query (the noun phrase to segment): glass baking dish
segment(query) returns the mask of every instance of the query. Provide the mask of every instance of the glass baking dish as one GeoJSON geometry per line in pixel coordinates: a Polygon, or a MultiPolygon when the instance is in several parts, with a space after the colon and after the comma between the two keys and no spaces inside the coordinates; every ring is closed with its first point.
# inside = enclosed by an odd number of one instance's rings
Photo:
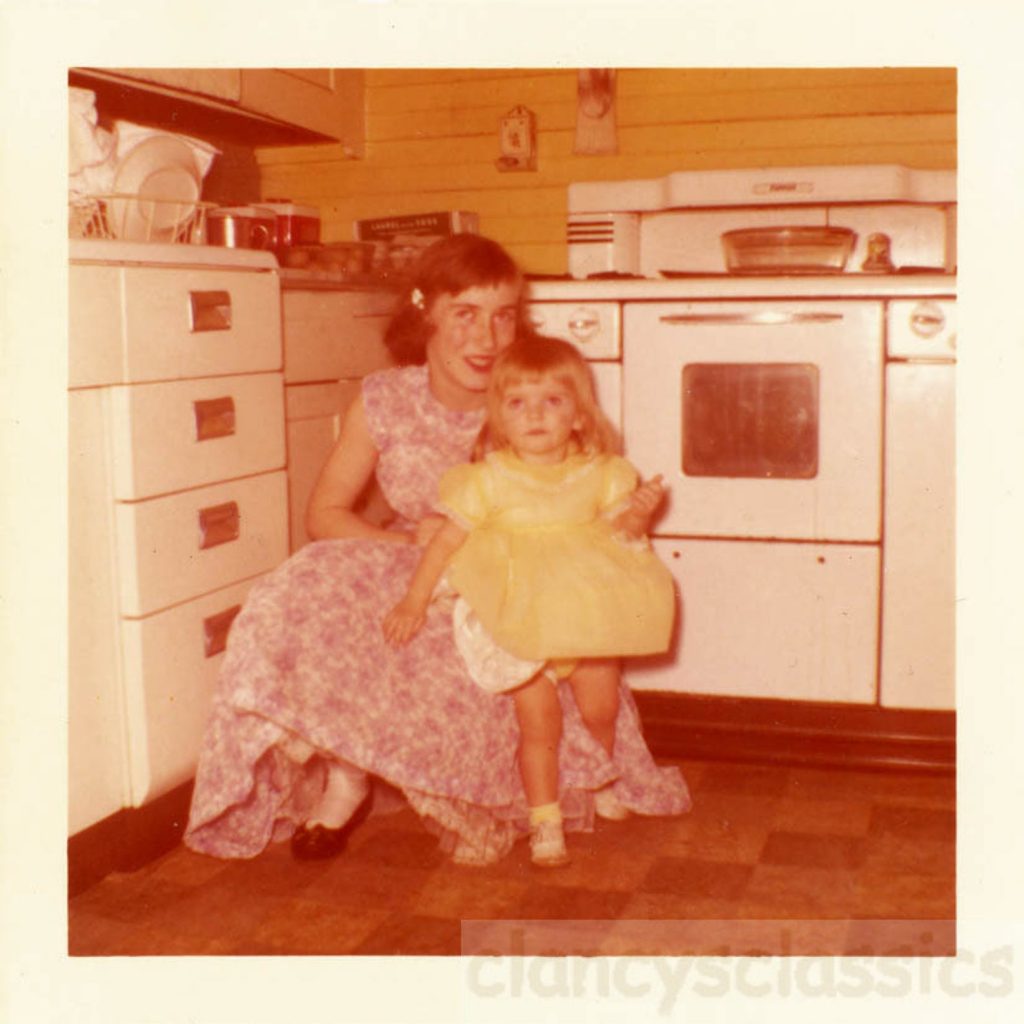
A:
{"type": "Polygon", "coordinates": [[[741,229],[724,232],[721,237],[727,268],[730,273],[753,274],[837,273],[843,271],[853,249],[857,234],[849,228],[808,226],[791,226],[741,229]]]}

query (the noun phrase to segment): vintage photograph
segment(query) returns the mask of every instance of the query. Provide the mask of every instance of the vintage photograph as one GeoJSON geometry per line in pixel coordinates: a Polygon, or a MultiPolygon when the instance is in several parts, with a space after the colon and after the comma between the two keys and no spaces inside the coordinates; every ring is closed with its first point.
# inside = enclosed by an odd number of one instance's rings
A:
{"type": "Polygon", "coordinates": [[[77,1024],[216,1024],[724,1020],[1003,1019],[1019,1001],[1023,921],[1018,745],[1024,636],[1018,628],[1024,356],[1014,311],[1024,152],[1017,16],[997,0],[829,6],[656,0],[354,0],[194,4],[186,0],[10,0],[0,8],[4,197],[0,236],[1,383],[0,674],[4,681],[0,770],[0,1019],[77,1024]]]}
{"type": "Polygon", "coordinates": [[[765,953],[949,955],[956,948],[955,421],[957,258],[957,73],[955,68],[69,68],[69,585],[69,955],[452,955],[523,948],[567,955],[765,953]]]}

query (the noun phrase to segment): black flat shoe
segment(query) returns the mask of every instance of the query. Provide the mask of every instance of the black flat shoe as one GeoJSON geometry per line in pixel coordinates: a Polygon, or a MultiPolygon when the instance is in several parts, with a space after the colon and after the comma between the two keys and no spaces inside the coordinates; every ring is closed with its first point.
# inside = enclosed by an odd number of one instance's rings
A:
{"type": "Polygon", "coordinates": [[[293,857],[300,860],[320,860],[333,858],[342,852],[347,844],[350,835],[367,816],[372,804],[369,793],[345,824],[337,828],[329,828],[321,824],[303,825],[296,829],[291,839],[291,852],[293,857]]]}

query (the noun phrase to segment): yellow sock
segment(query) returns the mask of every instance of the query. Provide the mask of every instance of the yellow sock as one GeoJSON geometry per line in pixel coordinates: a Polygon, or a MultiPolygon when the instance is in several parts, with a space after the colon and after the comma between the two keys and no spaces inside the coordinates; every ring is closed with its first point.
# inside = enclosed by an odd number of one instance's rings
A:
{"type": "Polygon", "coordinates": [[[547,804],[534,806],[530,807],[529,821],[532,828],[546,821],[551,821],[557,823],[561,823],[562,817],[559,803],[557,801],[547,804]]]}

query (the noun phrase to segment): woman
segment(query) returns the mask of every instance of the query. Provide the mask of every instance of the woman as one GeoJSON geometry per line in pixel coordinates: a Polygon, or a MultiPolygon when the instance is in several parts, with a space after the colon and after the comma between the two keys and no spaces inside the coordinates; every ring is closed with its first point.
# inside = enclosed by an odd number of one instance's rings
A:
{"type": "MultiPolygon", "coordinates": [[[[404,593],[425,544],[443,521],[433,513],[439,479],[450,466],[468,459],[484,419],[487,382],[494,359],[522,329],[522,275],[498,244],[475,235],[457,235],[425,251],[386,338],[401,367],[367,377],[311,497],[306,528],[316,539],[254,586],[233,627],[201,755],[185,843],[195,850],[223,857],[254,857],[272,840],[291,838],[295,856],[312,858],[336,854],[365,806],[367,772],[398,787],[458,863],[485,864],[498,860],[527,829],[528,811],[516,763],[518,733],[512,700],[486,693],[469,678],[453,643],[450,613],[435,605],[413,641],[397,649],[386,642],[381,622],[404,593]],[[398,520],[382,529],[356,513],[357,500],[374,473],[398,520]]],[[[585,727],[567,686],[560,690],[564,721],[560,758],[561,801],[567,831],[592,825],[595,792],[613,782],[620,804],[642,814],[677,814],[689,808],[689,796],[678,770],[657,768],[644,744],[634,704],[623,687],[613,761],[585,727]]]]}

